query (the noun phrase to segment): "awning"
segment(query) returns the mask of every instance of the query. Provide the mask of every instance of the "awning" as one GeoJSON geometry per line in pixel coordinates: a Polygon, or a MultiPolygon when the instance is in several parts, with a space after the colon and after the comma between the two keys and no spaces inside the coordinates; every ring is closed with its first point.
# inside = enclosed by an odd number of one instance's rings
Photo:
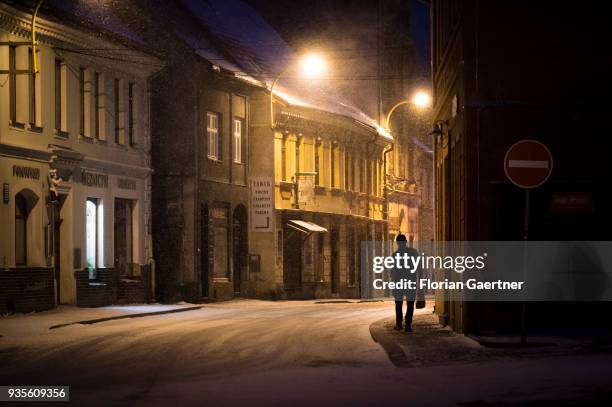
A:
{"type": "Polygon", "coordinates": [[[287,225],[303,233],[309,234],[315,232],[324,233],[328,233],[327,229],[319,225],[312,222],[300,220],[288,220],[287,225]]]}

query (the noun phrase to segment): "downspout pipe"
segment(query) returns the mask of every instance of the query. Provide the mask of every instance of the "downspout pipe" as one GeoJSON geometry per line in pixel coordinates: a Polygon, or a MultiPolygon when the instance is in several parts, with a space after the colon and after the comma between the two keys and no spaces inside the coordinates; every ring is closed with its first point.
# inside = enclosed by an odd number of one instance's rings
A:
{"type": "Polygon", "coordinates": [[[387,171],[387,155],[394,150],[395,142],[392,142],[389,147],[385,148],[383,155],[383,188],[384,206],[383,219],[388,220],[389,210],[388,187],[387,179],[389,175],[387,171]]]}

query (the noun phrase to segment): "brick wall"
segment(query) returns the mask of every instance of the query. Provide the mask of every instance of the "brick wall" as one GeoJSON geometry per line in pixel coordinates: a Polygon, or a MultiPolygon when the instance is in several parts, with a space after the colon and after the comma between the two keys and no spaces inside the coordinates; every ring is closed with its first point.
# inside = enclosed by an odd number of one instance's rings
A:
{"type": "Polygon", "coordinates": [[[75,276],[77,292],[77,306],[84,307],[98,307],[112,304],[116,301],[118,293],[118,274],[116,270],[112,268],[105,268],[103,269],[97,269],[95,275],[95,279],[89,279],[89,270],[79,270],[75,272],[75,276]]]}
{"type": "Polygon", "coordinates": [[[120,304],[139,303],[147,303],[151,302],[151,268],[148,264],[144,266],[140,266],[140,277],[134,277],[120,278],[118,282],[118,287],[116,303],[120,304]]]}
{"type": "Polygon", "coordinates": [[[86,270],[80,270],[75,272],[75,276],[77,288],[77,305],[81,307],[97,307],[115,304],[144,303],[149,303],[152,299],[151,290],[152,282],[151,269],[150,265],[140,266],[140,276],[128,277],[120,277],[118,271],[112,268],[98,269],[94,279],[89,279],[89,272],[86,270]]]}
{"type": "Polygon", "coordinates": [[[0,270],[0,313],[15,312],[25,312],[40,311],[50,309],[55,306],[55,290],[53,269],[49,268],[13,268],[0,270]]]}

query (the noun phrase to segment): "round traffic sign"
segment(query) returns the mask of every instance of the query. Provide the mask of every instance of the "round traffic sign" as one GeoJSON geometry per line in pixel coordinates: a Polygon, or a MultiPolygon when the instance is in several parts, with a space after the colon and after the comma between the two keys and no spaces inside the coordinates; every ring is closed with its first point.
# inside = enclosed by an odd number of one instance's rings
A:
{"type": "Polygon", "coordinates": [[[549,177],[552,171],[553,165],[553,159],[551,154],[547,147],[539,141],[533,140],[521,140],[510,147],[507,152],[504,159],[504,168],[506,175],[511,182],[522,188],[529,189],[537,187],[543,184],[549,177]]]}

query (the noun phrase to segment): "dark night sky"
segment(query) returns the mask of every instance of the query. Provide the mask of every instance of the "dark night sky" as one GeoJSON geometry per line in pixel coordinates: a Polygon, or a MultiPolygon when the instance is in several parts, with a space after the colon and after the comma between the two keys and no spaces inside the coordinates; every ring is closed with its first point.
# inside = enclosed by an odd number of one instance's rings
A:
{"type": "MultiPolygon", "coordinates": [[[[344,94],[371,116],[377,118],[376,95],[377,52],[378,2],[370,0],[244,0],[258,11],[298,53],[314,49],[323,51],[334,69],[335,84],[344,94]]],[[[392,86],[383,92],[393,99],[400,98],[416,83],[430,82],[430,71],[429,6],[420,0],[381,0],[381,30],[386,32],[387,43],[382,46],[382,53],[387,52],[391,60],[398,59],[398,52],[402,54],[402,70],[398,71],[399,67],[394,67],[390,75],[406,77],[404,83],[384,83],[392,86]]]]}

